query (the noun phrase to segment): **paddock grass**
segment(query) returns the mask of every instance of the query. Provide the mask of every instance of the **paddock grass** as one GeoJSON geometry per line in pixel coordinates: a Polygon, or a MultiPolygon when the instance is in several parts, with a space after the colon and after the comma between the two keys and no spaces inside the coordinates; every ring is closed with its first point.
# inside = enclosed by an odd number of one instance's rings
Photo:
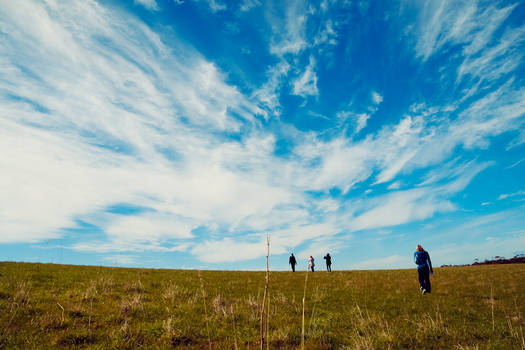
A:
{"type": "MultiPolygon", "coordinates": [[[[0,266],[0,349],[81,348],[104,349],[165,348],[208,349],[210,340],[212,349],[259,349],[260,321],[260,308],[264,292],[265,272],[219,271],[202,271],[202,286],[198,271],[134,269],[2,262],[0,266]]],[[[447,268],[435,269],[432,294],[420,295],[415,270],[353,271],[316,272],[309,275],[306,293],[305,320],[305,349],[525,349],[525,264],[447,268]]],[[[269,328],[266,338],[271,349],[297,349],[301,343],[302,303],[305,272],[271,272],[269,286],[269,328]]]]}

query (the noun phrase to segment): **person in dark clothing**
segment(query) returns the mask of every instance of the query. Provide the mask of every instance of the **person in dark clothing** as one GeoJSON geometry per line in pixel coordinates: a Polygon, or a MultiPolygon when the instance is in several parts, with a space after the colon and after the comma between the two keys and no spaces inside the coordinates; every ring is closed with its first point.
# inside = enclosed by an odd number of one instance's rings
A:
{"type": "Polygon", "coordinates": [[[327,253],[325,257],[324,255],[324,259],[326,260],[326,265],[328,273],[329,272],[331,272],[331,257],[329,253],[327,253]]]}
{"type": "Polygon", "coordinates": [[[421,245],[418,245],[414,254],[414,261],[417,266],[418,270],[418,277],[422,294],[431,293],[430,275],[434,273],[433,272],[431,261],[428,252],[423,249],[421,245]]]}
{"type": "Polygon", "coordinates": [[[292,268],[292,272],[295,272],[295,266],[297,263],[296,259],[293,254],[292,252],[289,258],[289,264],[290,264],[292,268]]]}

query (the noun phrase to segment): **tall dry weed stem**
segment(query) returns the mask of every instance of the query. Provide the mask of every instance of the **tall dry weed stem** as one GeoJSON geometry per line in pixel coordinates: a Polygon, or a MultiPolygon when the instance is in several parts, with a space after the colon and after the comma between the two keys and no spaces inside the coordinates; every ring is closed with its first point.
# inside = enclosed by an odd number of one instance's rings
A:
{"type": "Polygon", "coordinates": [[[61,320],[60,325],[61,327],[64,321],[64,313],[65,309],[64,308],[61,304],[57,302],[57,304],[60,308],[62,311],[61,316],[61,320]]]}
{"type": "Polygon", "coordinates": [[[307,283],[309,271],[309,270],[307,266],[305,277],[304,289],[303,293],[302,306],[302,322],[301,341],[301,349],[304,350],[305,342],[305,324],[304,326],[305,320],[305,303],[307,287],[307,283]]]}
{"type": "Polygon", "coordinates": [[[267,236],[267,242],[266,265],[265,288],[264,290],[263,299],[261,307],[260,318],[260,350],[263,350],[264,346],[265,328],[264,317],[266,301],[268,293],[269,281],[269,264],[268,262],[269,256],[270,238],[271,237],[267,236]]]}

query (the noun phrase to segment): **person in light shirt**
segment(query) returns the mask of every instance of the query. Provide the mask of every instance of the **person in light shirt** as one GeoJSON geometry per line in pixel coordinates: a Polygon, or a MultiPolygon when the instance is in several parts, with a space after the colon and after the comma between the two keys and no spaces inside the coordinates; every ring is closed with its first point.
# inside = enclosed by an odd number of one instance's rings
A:
{"type": "Polygon", "coordinates": [[[310,256],[308,259],[308,268],[311,269],[312,272],[314,272],[315,262],[313,256],[310,256]]]}

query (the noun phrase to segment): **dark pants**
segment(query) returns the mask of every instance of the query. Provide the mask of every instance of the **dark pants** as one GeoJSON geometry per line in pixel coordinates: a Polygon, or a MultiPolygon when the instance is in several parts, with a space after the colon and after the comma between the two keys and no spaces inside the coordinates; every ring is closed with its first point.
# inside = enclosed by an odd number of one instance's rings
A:
{"type": "Polygon", "coordinates": [[[330,272],[331,272],[331,264],[327,264],[327,271],[330,272]]]}
{"type": "Polygon", "coordinates": [[[295,264],[291,264],[292,270],[292,272],[295,272],[295,264]]]}
{"type": "Polygon", "coordinates": [[[431,292],[431,286],[430,281],[429,270],[428,266],[423,268],[418,268],[418,277],[421,288],[426,290],[427,294],[431,292]]]}
{"type": "Polygon", "coordinates": [[[311,271],[314,272],[314,266],[311,266],[311,271]]]}

